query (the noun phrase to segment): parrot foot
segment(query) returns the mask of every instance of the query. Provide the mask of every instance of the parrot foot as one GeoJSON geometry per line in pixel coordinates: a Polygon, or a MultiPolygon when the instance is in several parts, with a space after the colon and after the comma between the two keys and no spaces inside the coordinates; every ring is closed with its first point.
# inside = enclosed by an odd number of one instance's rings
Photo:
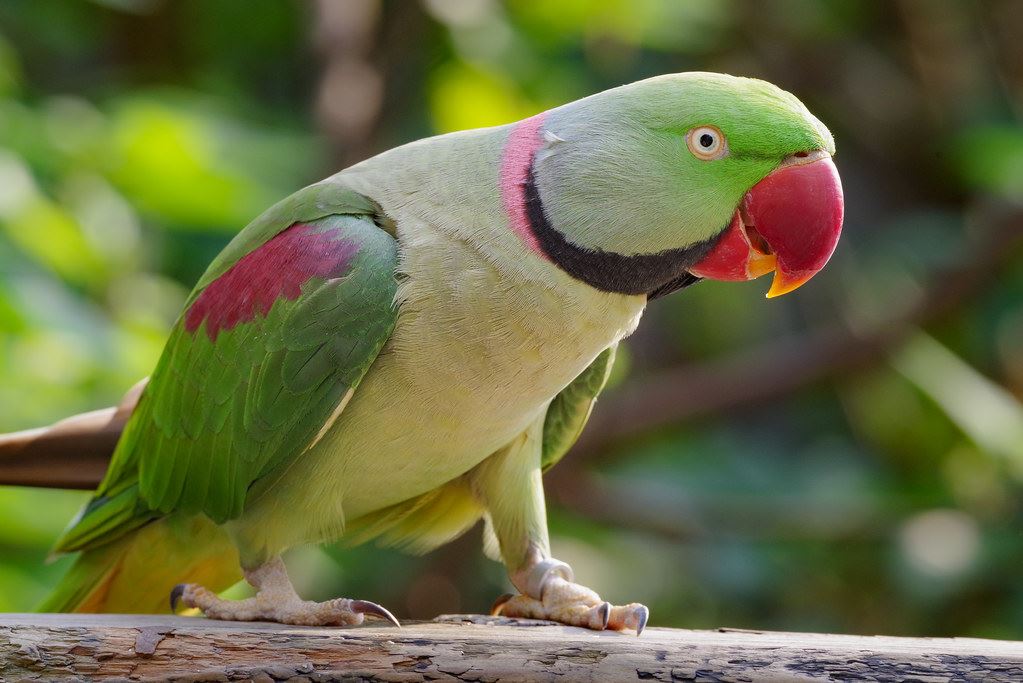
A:
{"type": "Polygon", "coordinates": [[[619,630],[634,629],[638,637],[643,632],[649,616],[649,608],[637,602],[622,606],[615,606],[601,599],[597,592],[559,576],[549,576],[543,585],[542,599],[538,600],[527,595],[505,595],[498,599],[492,608],[491,615],[499,616],[552,620],[568,625],[598,630],[619,630]]]}
{"type": "Polygon", "coordinates": [[[366,601],[341,598],[321,602],[307,601],[297,598],[282,602],[262,594],[243,600],[225,600],[198,584],[178,584],[172,592],[172,603],[175,608],[179,605],[201,609],[206,617],[219,620],[248,621],[269,621],[287,624],[311,626],[352,626],[361,624],[366,616],[373,616],[386,620],[399,627],[400,623],[390,612],[378,604],[366,601]]]}
{"type": "Polygon", "coordinates": [[[224,600],[199,584],[178,584],[172,591],[170,597],[172,612],[180,605],[200,609],[208,618],[220,620],[249,621],[269,621],[288,624],[311,626],[351,626],[361,624],[366,616],[378,617],[400,627],[399,622],[390,612],[378,604],[366,601],[341,598],[320,602],[302,600],[297,594],[288,578],[282,562],[279,558],[253,571],[245,571],[246,580],[258,590],[255,597],[242,600],[224,600]]]}

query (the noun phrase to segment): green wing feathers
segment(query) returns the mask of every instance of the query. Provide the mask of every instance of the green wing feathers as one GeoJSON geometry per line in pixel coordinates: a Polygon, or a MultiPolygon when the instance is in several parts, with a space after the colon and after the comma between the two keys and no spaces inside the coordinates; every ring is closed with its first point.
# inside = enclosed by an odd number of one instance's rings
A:
{"type": "Polygon", "coordinates": [[[578,438],[585,426],[597,397],[605,385],[612,369],[617,348],[616,343],[602,352],[583,372],[555,397],[548,408],[543,426],[542,467],[544,473],[555,465],[568,451],[578,438]]]}
{"type": "MultiPolygon", "coordinates": [[[[335,419],[389,337],[395,323],[397,242],[367,215],[330,215],[306,222],[273,218],[280,205],[269,212],[271,223],[285,225],[267,238],[262,218],[233,241],[251,246],[226,269],[219,258],[194,292],[119,443],[105,479],[81,515],[57,544],[57,551],[81,550],[106,543],[155,518],[174,512],[203,513],[218,524],[241,515],[251,484],[298,458],[335,419]]],[[[308,194],[309,188],[294,214],[300,217],[327,211],[322,194],[308,194]]],[[[342,209],[372,211],[369,201],[354,206],[349,198],[342,209]]]]}

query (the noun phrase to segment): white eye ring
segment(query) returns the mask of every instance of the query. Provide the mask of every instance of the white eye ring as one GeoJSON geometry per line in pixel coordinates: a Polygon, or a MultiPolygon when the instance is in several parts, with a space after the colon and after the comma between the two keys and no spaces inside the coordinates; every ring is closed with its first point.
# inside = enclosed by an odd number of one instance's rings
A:
{"type": "Polygon", "coordinates": [[[693,155],[702,160],[712,160],[719,159],[726,155],[728,150],[724,134],[716,126],[707,125],[697,127],[689,131],[686,136],[687,146],[693,155]]]}

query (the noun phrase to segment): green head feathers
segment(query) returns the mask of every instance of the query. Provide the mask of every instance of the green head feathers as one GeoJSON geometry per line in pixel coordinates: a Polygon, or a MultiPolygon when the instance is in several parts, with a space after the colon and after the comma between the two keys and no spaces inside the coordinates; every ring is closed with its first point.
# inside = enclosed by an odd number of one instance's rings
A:
{"type": "MultiPolygon", "coordinates": [[[[587,254],[633,256],[672,252],[673,264],[647,262],[625,278],[642,280],[626,286],[606,286],[601,288],[638,293],[679,275],[708,252],[716,238],[726,230],[746,192],[785,161],[798,153],[833,154],[835,142],[826,127],[794,96],[765,81],[711,73],[686,73],[661,76],[609,90],[555,109],[543,115],[531,171],[536,197],[549,228],[563,237],[569,251],[580,248],[567,259],[578,263],[587,254]]],[[[574,265],[577,269],[616,267],[595,263],[574,265]]]]}

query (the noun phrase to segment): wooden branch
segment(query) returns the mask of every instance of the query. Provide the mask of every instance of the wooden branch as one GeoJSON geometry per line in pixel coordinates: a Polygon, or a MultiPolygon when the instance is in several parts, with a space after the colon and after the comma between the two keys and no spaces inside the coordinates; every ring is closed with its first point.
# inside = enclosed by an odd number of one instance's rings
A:
{"type": "Polygon", "coordinates": [[[67,418],[47,427],[0,435],[0,485],[15,485],[78,489],[95,489],[105,474],[110,458],[126,422],[134,409],[147,382],[148,377],[137,383],[127,392],[118,406],[97,410],[67,418]]]}
{"type": "Polygon", "coordinates": [[[482,681],[609,681],[632,680],[683,681],[898,680],[955,681],[1023,681],[1023,643],[974,639],[869,637],[727,630],[703,631],[650,628],[641,636],[611,632],[599,633],[541,622],[477,616],[449,615],[397,629],[374,626],[349,629],[306,628],[260,623],[217,622],[198,618],[132,615],[0,615],[0,680],[79,680],[83,678],[197,681],[225,680],[482,681]]]}

